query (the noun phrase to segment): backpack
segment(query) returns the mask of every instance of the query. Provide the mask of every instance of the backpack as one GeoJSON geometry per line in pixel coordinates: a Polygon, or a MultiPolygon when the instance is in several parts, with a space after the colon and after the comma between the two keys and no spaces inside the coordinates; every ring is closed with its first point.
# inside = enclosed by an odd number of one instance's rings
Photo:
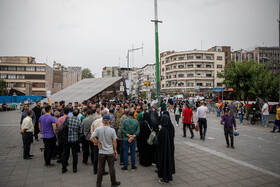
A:
{"type": "Polygon", "coordinates": [[[149,124],[145,121],[151,132],[147,140],[147,143],[150,145],[155,145],[157,142],[157,136],[155,131],[152,131],[154,130],[150,128],[149,124]]]}
{"type": "Polygon", "coordinates": [[[57,135],[58,143],[61,145],[67,142],[68,142],[68,131],[69,117],[66,117],[66,118],[62,124],[62,125],[59,126],[57,130],[57,135]]]}

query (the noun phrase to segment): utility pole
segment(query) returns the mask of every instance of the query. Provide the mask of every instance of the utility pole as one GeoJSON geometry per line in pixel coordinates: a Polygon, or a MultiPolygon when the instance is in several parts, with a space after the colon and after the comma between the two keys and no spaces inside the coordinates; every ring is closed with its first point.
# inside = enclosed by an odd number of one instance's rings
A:
{"type": "MultiPolygon", "coordinates": [[[[280,53],[280,0],[279,1],[279,17],[278,21],[279,33],[279,55],[280,53]]],[[[279,71],[280,67],[280,58],[278,55],[279,60],[278,58],[278,64],[279,78],[279,104],[280,102],[280,69],[279,71]]]]}
{"type": "Polygon", "coordinates": [[[155,48],[156,64],[156,87],[157,91],[156,94],[158,102],[157,101],[157,104],[159,108],[160,100],[160,77],[159,60],[159,46],[158,29],[158,23],[162,23],[163,22],[158,20],[157,4],[157,0],[154,0],[154,6],[155,20],[150,20],[155,23],[155,48]]]}

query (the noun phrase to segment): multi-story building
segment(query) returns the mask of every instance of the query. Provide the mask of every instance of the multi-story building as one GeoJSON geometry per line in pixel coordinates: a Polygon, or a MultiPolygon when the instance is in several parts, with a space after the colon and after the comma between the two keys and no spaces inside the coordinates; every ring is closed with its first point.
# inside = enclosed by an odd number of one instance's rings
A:
{"type": "Polygon", "coordinates": [[[40,95],[45,96],[47,91],[52,90],[53,80],[53,69],[45,63],[36,63],[35,59],[34,57],[20,56],[6,56],[0,57],[1,62],[0,63],[0,78],[5,80],[7,84],[7,88],[9,91],[12,87],[27,94],[36,95],[40,95]],[[28,91],[31,90],[31,94],[30,91],[28,91]]]}
{"type": "Polygon", "coordinates": [[[252,51],[249,51],[242,49],[234,51],[231,54],[231,59],[236,62],[245,61],[255,60],[258,61],[258,55],[253,53],[252,51]]]}
{"type": "Polygon", "coordinates": [[[231,47],[229,46],[215,46],[209,49],[208,50],[208,51],[219,52],[224,52],[225,54],[225,64],[226,68],[227,66],[231,60],[232,59],[231,56],[231,47]]]}
{"type": "Polygon", "coordinates": [[[160,63],[161,85],[161,91],[166,92],[189,92],[193,93],[197,90],[202,91],[212,91],[214,87],[222,87],[222,79],[217,77],[217,73],[223,70],[225,66],[225,52],[211,51],[194,50],[192,51],[185,51],[179,52],[169,51],[161,53],[160,63]]]}
{"type": "Polygon", "coordinates": [[[55,93],[81,80],[82,78],[81,74],[82,68],[80,67],[73,67],[69,66],[68,68],[63,66],[59,63],[56,63],[54,60],[53,67],[53,93],[55,93]],[[63,75],[62,73],[63,71],[63,75]]]}
{"type": "Polygon", "coordinates": [[[129,79],[129,73],[131,73],[138,69],[139,68],[132,67],[134,68],[126,68],[117,66],[114,66],[110,67],[104,67],[102,73],[102,78],[115,77],[124,77],[125,79],[129,79]]]}
{"type": "Polygon", "coordinates": [[[133,95],[138,95],[139,93],[149,91],[147,92],[155,91],[156,87],[156,81],[155,68],[155,64],[148,64],[141,68],[140,68],[132,73],[132,90],[133,95]],[[145,86],[144,83],[145,81],[149,81],[150,82],[150,86],[145,86]]]}
{"type": "Polygon", "coordinates": [[[279,60],[279,47],[275,47],[277,46],[273,47],[256,47],[252,52],[255,56],[260,57],[257,59],[259,63],[262,63],[266,65],[271,65],[271,70],[273,73],[277,73],[279,70],[280,61],[279,60]]]}

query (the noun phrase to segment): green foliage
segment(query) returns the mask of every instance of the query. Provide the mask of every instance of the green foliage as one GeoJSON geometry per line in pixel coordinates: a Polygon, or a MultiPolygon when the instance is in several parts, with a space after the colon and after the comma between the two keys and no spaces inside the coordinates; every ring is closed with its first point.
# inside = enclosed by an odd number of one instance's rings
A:
{"type": "Polygon", "coordinates": [[[84,68],[82,71],[82,79],[89,78],[94,78],[93,74],[92,74],[90,69],[88,68],[84,68]]]}
{"type": "Polygon", "coordinates": [[[218,74],[218,77],[224,78],[223,84],[224,84],[229,88],[233,88],[235,93],[239,99],[244,101],[249,100],[254,100],[258,97],[272,101],[273,100],[278,100],[279,74],[273,75],[269,69],[270,68],[256,62],[252,60],[249,62],[236,62],[232,61],[226,69],[218,74]]]}
{"type": "Polygon", "coordinates": [[[6,96],[7,95],[7,91],[6,82],[2,79],[0,79],[0,96],[6,96]]]}

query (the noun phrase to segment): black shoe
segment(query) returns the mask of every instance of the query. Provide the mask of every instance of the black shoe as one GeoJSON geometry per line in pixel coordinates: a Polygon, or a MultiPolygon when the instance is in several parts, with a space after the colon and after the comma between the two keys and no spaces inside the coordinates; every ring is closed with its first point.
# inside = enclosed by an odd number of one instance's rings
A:
{"type": "Polygon", "coordinates": [[[96,184],[96,187],[101,187],[101,183],[100,185],[98,184],[96,184]]]}
{"type": "Polygon", "coordinates": [[[111,184],[111,187],[115,187],[120,185],[121,183],[117,181],[116,182],[111,184]]]}
{"type": "Polygon", "coordinates": [[[191,136],[190,139],[193,139],[194,137],[195,136],[191,136]]]}
{"type": "Polygon", "coordinates": [[[115,158],[114,157],[114,161],[117,161],[119,159],[115,158]]]}
{"type": "Polygon", "coordinates": [[[87,165],[87,162],[83,162],[83,165],[87,165]]]}
{"type": "Polygon", "coordinates": [[[29,157],[33,157],[35,155],[29,155],[29,157]]]}
{"type": "Polygon", "coordinates": [[[64,170],[63,168],[61,173],[63,174],[67,172],[69,170],[65,169],[64,170]]]}
{"type": "Polygon", "coordinates": [[[169,183],[169,181],[167,180],[162,179],[158,181],[160,182],[158,183],[169,183]]]}
{"type": "Polygon", "coordinates": [[[135,171],[137,168],[135,165],[134,168],[133,166],[131,171],[135,171]]]}
{"type": "Polygon", "coordinates": [[[229,144],[228,146],[227,144],[227,148],[230,148],[229,144]]]}
{"type": "Polygon", "coordinates": [[[280,131],[277,131],[277,133],[280,133],[280,131]]]}
{"type": "Polygon", "coordinates": [[[128,169],[125,167],[120,168],[125,172],[128,172],[128,169]]]}
{"type": "Polygon", "coordinates": [[[50,167],[55,166],[54,164],[45,164],[46,167],[50,167]]]}
{"type": "Polygon", "coordinates": [[[109,173],[105,171],[103,172],[103,176],[110,174],[109,173]]]}
{"type": "Polygon", "coordinates": [[[22,159],[29,160],[33,158],[30,157],[25,157],[22,159]]]}
{"type": "Polygon", "coordinates": [[[38,142],[39,140],[40,139],[36,139],[34,140],[38,142]]]}
{"type": "Polygon", "coordinates": [[[186,137],[184,134],[182,137],[186,137]]]}
{"type": "Polygon", "coordinates": [[[235,149],[235,147],[233,146],[230,147],[233,149],[235,149]]]}
{"type": "Polygon", "coordinates": [[[94,175],[97,175],[97,171],[94,171],[94,175]]]}
{"type": "Polygon", "coordinates": [[[77,173],[77,169],[73,169],[73,173],[77,173]]]}
{"type": "Polygon", "coordinates": [[[274,133],[276,132],[272,130],[272,131],[269,132],[274,133]]]}

